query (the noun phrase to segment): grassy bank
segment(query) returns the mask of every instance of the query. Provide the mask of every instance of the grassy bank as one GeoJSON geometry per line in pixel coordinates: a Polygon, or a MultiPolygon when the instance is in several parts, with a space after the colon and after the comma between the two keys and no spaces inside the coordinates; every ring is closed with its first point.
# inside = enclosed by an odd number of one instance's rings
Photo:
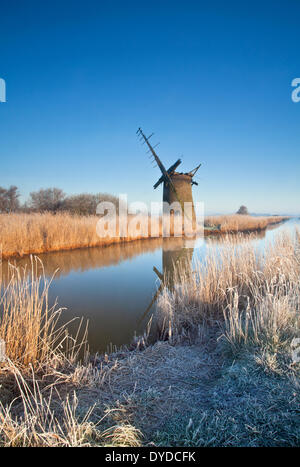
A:
{"type": "Polygon", "coordinates": [[[47,298],[49,283],[45,278],[36,276],[34,267],[30,279],[12,267],[10,284],[1,293],[0,337],[6,339],[8,360],[2,364],[0,376],[0,445],[66,445],[70,446],[97,445],[116,445],[133,446],[154,444],[161,446],[299,446],[298,416],[299,404],[298,378],[299,365],[292,357],[294,339],[299,329],[300,287],[300,235],[277,234],[276,240],[262,251],[237,236],[223,238],[223,246],[217,250],[208,244],[206,260],[197,264],[193,276],[186,277],[184,270],[178,273],[178,285],[170,289],[164,287],[153,321],[161,340],[141,351],[125,349],[115,354],[87,359],[78,363],[78,346],[66,333],[66,327],[59,329],[56,322],[63,310],[49,309],[47,298]]]}
{"type": "MultiPolygon", "coordinates": [[[[130,242],[134,240],[145,238],[142,234],[137,236],[129,235],[124,238],[117,237],[109,238],[111,237],[100,238],[97,234],[96,229],[96,225],[99,218],[96,216],[81,216],[71,215],[67,213],[59,213],[55,215],[50,213],[34,214],[0,214],[0,247],[3,259],[15,256],[21,257],[25,255],[33,253],[38,254],[53,251],[70,250],[79,248],[83,248],[99,246],[107,246],[111,244],[130,242]]],[[[215,233],[219,233],[262,230],[273,223],[282,221],[283,218],[277,217],[256,217],[236,215],[224,216],[210,217],[206,219],[205,225],[220,226],[220,230],[216,230],[215,233]]],[[[147,224],[149,224],[148,231],[151,232],[150,219],[147,224]]],[[[161,224],[159,227],[159,234],[161,237],[161,224]]],[[[209,234],[213,233],[208,229],[209,234]]]]}
{"type": "Polygon", "coordinates": [[[68,334],[68,324],[60,327],[59,319],[63,310],[55,305],[50,309],[48,302],[48,292],[51,281],[37,274],[40,265],[37,257],[32,265],[31,274],[11,266],[9,284],[1,284],[0,315],[0,338],[5,341],[5,361],[0,362],[0,446],[88,446],[95,445],[106,446],[110,445],[119,446],[125,445],[136,446],[140,445],[140,433],[132,425],[117,422],[114,416],[115,410],[102,405],[102,416],[94,412],[93,403],[86,410],[79,404],[76,390],[84,390],[103,385],[109,374],[105,369],[98,369],[89,363],[86,356],[80,364],[78,356],[80,352],[85,354],[86,347],[86,329],[82,325],[82,320],[78,324],[78,333],[75,337],[68,334]]]}
{"type": "Polygon", "coordinates": [[[95,216],[78,216],[65,213],[52,214],[51,213],[31,214],[0,214],[0,233],[1,231],[0,243],[2,251],[2,257],[6,258],[14,256],[23,256],[27,254],[34,253],[38,254],[51,251],[70,250],[80,248],[100,246],[107,246],[113,243],[121,243],[128,242],[142,237],[111,238],[107,237],[101,239],[97,234],[96,227],[99,217],[95,216]]]}
{"type": "Polygon", "coordinates": [[[227,233],[248,232],[252,232],[264,230],[269,226],[277,224],[283,221],[287,217],[277,216],[263,216],[239,215],[235,214],[233,215],[229,215],[209,216],[205,218],[205,225],[212,225],[219,226],[220,233],[227,234],[227,233]]]}

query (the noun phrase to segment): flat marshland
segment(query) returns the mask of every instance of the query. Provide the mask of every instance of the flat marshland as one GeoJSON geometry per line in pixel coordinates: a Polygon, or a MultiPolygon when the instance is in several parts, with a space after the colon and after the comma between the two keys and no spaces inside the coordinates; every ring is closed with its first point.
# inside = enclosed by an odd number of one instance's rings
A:
{"type": "MultiPolygon", "coordinates": [[[[122,243],[144,238],[142,234],[138,236],[129,235],[123,238],[117,237],[112,238],[108,237],[101,238],[97,235],[96,228],[99,217],[95,216],[86,216],[72,215],[68,213],[59,213],[55,214],[54,213],[33,213],[29,214],[23,213],[0,214],[0,248],[2,252],[2,258],[7,258],[15,256],[22,256],[33,253],[38,254],[51,251],[70,250],[80,248],[100,246],[107,246],[113,243],[122,243]]],[[[229,216],[222,216],[210,217],[205,220],[205,225],[210,226],[220,226],[220,233],[254,231],[266,229],[268,225],[280,222],[286,218],[277,216],[273,217],[257,217],[238,215],[231,215],[229,216]]],[[[161,224],[158,231],[161,236],[161,224]]],[[[150,223],[150,219],[148,231],[151,232],[150,223]]]]}
{"type": "Polygon", "coordinates": [[[1,289],[0,337],[6,341],[6,359],[0,366],[0,446],[78,446],[93,445],[134,446],[147,445],[170,446],[299,446],[299,364],[296,350],[299,334],[300,284],[300,234],[296,230],[290,233],[280,232],[262,248],[248,241],[249,236],[229,235],[222,237],[220,246],[216,249],[212,241],[208,241],[204,260],[196,262],[194,270],[179,269],[176,284],[168,287],[167,281],[159,298],[151,324],[158,338],[156,343],[147,345],[147,334],[136,340],[134,350],[122,349],[118,352],[102,356],[86,356],[80,361],[78,356],[83,344],[67,333],[68,325],[58,326],[63,309],[49,308],[48,293],[51,281],[37,274],[36,258],[30,275],[18,268],[11,266],[10,281],[3,283],[1,289]]]}
{"type": "Polygon", "coordinates": [[[242,215],[232,214],[234,215],[229,215],[207,216],[205,219],[205,225],[212,225],[219,226],[221,233],[252,232],[264,230],[269,226],[279,223],[288,218],[281,216],[260,216],[242,215]]]}

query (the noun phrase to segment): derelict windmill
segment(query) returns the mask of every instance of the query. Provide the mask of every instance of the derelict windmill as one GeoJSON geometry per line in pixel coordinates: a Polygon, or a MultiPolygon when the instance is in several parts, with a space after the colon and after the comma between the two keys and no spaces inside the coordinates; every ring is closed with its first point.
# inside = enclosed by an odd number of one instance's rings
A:
{"type": "Polygon", "coordinates": [[[182,163],[181,159],[178,159],[167,171],[158,156],[154,150],[159,143],[153,147],[148,140],[153,136],[153,133],[147,138],[140,127],[137,131],[137,135],[141,137],[143,144],[146,143],[153,158],[153,160],[161,170],[162,175],[154,185],[154,190],[163,182],[163,201],[171,204],[174,202],[179,202],[183,213],[184,213],[184,203],[187,202],[192,203],[193,219],[195,215],[192,193],[192,185],[199,185],[193,179],[201,164],[191,171],[186,173],[182,173],[176,172],[176,168],[182,163]]]}

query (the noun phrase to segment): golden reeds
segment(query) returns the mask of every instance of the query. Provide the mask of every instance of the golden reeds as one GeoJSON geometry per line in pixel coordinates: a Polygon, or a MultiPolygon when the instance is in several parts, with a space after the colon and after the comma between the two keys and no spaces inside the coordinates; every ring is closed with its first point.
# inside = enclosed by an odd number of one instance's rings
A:
{"type": "MultiPolygon", "coordinates": [[[[79,248],[99,246],[107,246],[111,244],[130,242],[138,239],[151,238],[151,222],[149,217],[148,221],[148,233],[145,237],[141,232],[136,235],[131,234],[125,237],[106,237],[100,238],[97,234],[96,227],[99,217],[95,216],[81,216],[71,215],[67,213],[33,213],[29,214],[19,213],[13,213],[11,214],[0,214],[0,250],[2,253],[2,258],[8,258],[14,256],[22,256],[33,253],[38,254],[51,251],[70,250],[79,248]]],[[[220,225],[220,233],[257,230],[263,229],[275,222],[279,222],[283,219],[279,217],[256,217],[237,215],[232,216],[226,216],[210,217],[205,220],[206,225],[220,225]]],[[[158,230],[158,235],[162,236],[162,228],[161,221],[159,221],[158,230]]],[[[171,236],[173,226],[171,222],[171,236]]]]}
{"type": "Polygon", "coordinates": [[[89,406],[84,414],[79,409],[77,396],[74,390],[70,396],[68,388],[64,398],[60,392],[61,388],[100,387],[114,367],[97,368],[90,363],[79,363],[78,355],[86,340],[86,330],[79,341],[78,335],[83,321],[79,321],[78,331],[75,337],[69,336],[67,328],[68,324],[60,326],[59,319],[63,309],[48,305],[48,294],[51,281],[41,274],[42,264],[36,256],[32,261],[30,274],[27,270],[9,265],[8,280],[2,283],[0,278],[0,337],[5,341],[5,358],[0,363],[0,446],[90,446],[94,445],[109,446],[140,446],[140,432],[128,423],[112,425],[103,422],[110,410],[96,422],[91,419],[93,406],[89,406]],[[104,427],[99,430],[97,426],[104,423],[104,427]]]}
{"type": "Polygon", "coordinates": [[[272,332],[277,333],[282,328],[291,327],[298,320],[300,287],[300,263],[299,238],[286,233],[276,235],[275,242],[267,244],[263,250],[258,246],[250,243],[246,237],[233,235],[224,237],[217,247],[209,240],[205,258],[196,260],[194,274],[187,277],[184,271],[178,271],[177,285],[171,290],[166,287],[159,299],[158,306],[158,318],[159,326],[163,335],[168,335],[174,342],[182,332],[186,333],[195,328],[205,319],[221,320],[224,313],[225,319],[227,340],[233,344],[239,340],[256,342],[264,334],[269,336],[268,340],[274,342],[276,338],[272,332]],[[247,334],[251,327],[251,340],[247,334]]]}
{"type": "Polygon", "coordinates": [[[287,218],[282,216],[261,216],[241,215],[236,214],[232,215],[227,215],[209,216],[205,218],[205,226],[219,226],[221,233],[247,232],[262,230],[271,225],[276,224],[287,218]]]}
{"type": "Polygon", "coordinates": [[[63,308],[57,308],[56,303],[50,306],[48,300],[48,293],[52,279],[47,279],[43,273],[43,266],[36,256],[31,262],[31,270],[29,271],[25,268],[17,268],[12,265],[8,265],[6,281],[2,282],[0,276],[0,336],[5,342],[5,348],[7,357],[21,368],[30,366],[37,367],[50,364],[54,365],[65,359],[67,354],[69,358],[75,360],[78,350],[77,343],[67,334],[67,325],[59,326],[59,319],[63,308]]]}

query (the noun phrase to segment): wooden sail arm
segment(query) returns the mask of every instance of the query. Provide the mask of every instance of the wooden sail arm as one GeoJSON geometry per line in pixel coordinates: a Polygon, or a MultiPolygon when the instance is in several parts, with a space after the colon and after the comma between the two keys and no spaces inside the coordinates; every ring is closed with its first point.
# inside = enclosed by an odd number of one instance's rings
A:
{"type": "Polygon", "coordinates": [[[200,163],[196,168],[189,172],[188,175],[191,175],[189,176],[193,177],[199,169],[201,165],[200,163]]]}
{"type": "MultiPolygon", "coordinates": [[[[178,159],[167,171],[170,176],[181,163],[182,162],[181,159],[178,159]]],[[[158,181],[157,181],[153,187],[154,187],[155,190],[165,179],[164,175],[162,175],[158,181]]]]}
{"type": "Polygon", "coordinates": [[[160,273],[154,265],[153,270],[156,274],[161,282],[159,287],[156,292],[153,298],[145,311],[139,320],[139,323],[143,321],[148,314],[152,307],[163,290],[165,286],[165,283],[163,274],[160,273]]]}
{"type": "Polygon", "coordinates": [[[162,275],[154,265],[153,270],[161,281],[162,282],[164,282],[164,278],[163,273],[162,275]]]}
{"type": "Polygon", "coordinates": [[[152,146],[149,142],[147,137],[146,137],[140,127],[138,130],[138,134],[141,135],[147,145],[153,156],[158,166],[163,174],[164,174],[167,172],[164,166],[155,152],[152,146]]]}

